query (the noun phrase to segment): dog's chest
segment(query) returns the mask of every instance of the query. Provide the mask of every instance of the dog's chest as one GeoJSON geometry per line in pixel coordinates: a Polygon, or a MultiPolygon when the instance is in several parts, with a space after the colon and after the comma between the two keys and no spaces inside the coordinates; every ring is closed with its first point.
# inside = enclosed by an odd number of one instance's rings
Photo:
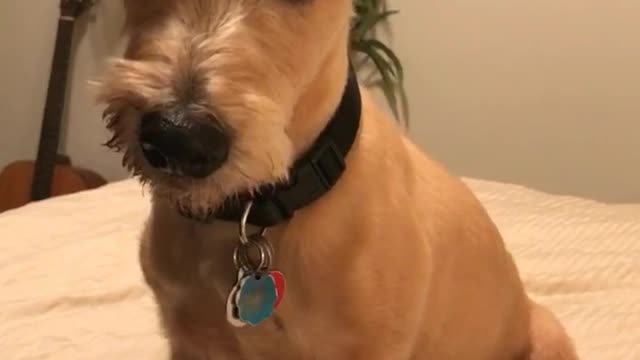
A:
{"type": "Polygon", "coordinates": [[[199,359],[300,359],[303,346],[299,336],[301,327],[294,314],[300,312],[293,309],[292,301],[283,302],[274,315],[258,326],[235,327],[228,321],[226,308],[228,296],[237,282],[237,272],[233,259],[233,251],[238,241],[238,225],[222,223],[206,226],[166,227],[152,224],[149,233],[147,259],[143,259],[143,266],[157,297],[164,323],[171,342],[176,342],[186,349],[181,350],[199,359]]]}

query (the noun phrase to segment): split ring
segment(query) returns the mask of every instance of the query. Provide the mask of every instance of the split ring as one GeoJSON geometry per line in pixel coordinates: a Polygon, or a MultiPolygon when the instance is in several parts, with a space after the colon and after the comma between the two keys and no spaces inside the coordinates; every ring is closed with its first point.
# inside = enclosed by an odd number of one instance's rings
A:
{"type": "Polygon", "coordinates": [[[273,257],[273,250],[268,242],[263,238],[259,236],[257,237],[253,236],[247,244],[238,244],[234,250],[233,259],[235,265],[237,269],[241,269],[246,272],[255,272],[270,268],[273,257]],[[252,262],[249,252],[253,249],[257,250],[259,259],[256,264],[252,262]]]}
{"type": "Polygon", "coordinates": [[[254,202],[250,201],[246,204],[239,226],[239,232],[240,244],[235,248],[233,256],[234,263],[237,269],[241,269],[247,272],[253,272],[267,269],[271,266],[273,255],[273,250],[270,244],[265,238],[267,227],[263,228],[259,233],[249,236],[247,234],[247,224],[249,215],[254,202]],[[259,254],[259,264],[253,264],[250,258],[249,251],[253,248],[257,249],[259,254]]]}

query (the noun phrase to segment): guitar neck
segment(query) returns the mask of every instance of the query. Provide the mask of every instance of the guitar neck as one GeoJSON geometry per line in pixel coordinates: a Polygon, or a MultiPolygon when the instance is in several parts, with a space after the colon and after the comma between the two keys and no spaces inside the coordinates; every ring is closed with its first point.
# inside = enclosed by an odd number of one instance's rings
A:
{"type": "Polygon", "coordinates": [[[74,18],[61,16],[59,20],[50,76],[41,129],[37,156],[35,164],[31,195],[32,200],[41,200],[50,196],[52,178],[58,153],[62,117],[64,113],[68,74],[74,27],[74,18]]]}

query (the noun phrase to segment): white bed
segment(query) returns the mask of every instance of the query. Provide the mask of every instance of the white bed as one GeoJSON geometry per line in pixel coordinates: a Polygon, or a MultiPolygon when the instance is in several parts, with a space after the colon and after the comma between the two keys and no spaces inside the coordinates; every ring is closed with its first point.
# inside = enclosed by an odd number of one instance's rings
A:
{"type": "MultiPolygon", "coordinates": [[[[166,359],[165,345],[158,330],[154,307],[148,291],[142,281],[137,261],[137,238],[149,207],[148,198],[133,180],[125,180],[95,190],[34,204],[0,215],[0,360],[35,360],[48,359],[65,360],[166,359]]],[[[578,198],[554,196],[513,185],[466,179],[496,221],[520,268],[527,287],[533,297],[550,306],[562,320],[575,340],[583,360],[640,360],[640,205],[606,205],[578,198]]]]}

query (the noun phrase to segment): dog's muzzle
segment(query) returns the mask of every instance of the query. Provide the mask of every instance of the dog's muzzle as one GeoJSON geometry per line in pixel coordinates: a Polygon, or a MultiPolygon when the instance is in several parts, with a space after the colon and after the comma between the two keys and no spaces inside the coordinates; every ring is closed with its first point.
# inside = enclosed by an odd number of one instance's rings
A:
{"type": "Polygon", "coordinates": [[[182,176],[194,178],[202,178],[206,177],[222,166],[227,159],[230,148],[230,136],[221,125],[216,118],[209,114],[195,113],[180,109],[172,109],[167,111],[155,111],[144,114],[141,120],[139,134],[139,139],[144,156],[150,166],[154,168],[176,176],[182,176]]]}

